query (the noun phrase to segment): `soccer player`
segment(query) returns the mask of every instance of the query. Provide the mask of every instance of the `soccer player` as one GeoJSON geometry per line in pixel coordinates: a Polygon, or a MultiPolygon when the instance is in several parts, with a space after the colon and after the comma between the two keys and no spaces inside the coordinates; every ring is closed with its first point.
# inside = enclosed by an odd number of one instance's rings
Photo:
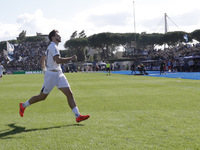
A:
{"type": "Polygon", "coordinates": [[[42,88],[40,94],[32,97],[24,103],[20,103],[20,108],[19,112],[21,117],[25,116],[24,115],[24,112],[26,107],[35,103],[46,99],[48,95],[54,87],[55,86],[65,94],[67,98],[68,102],[69,105],[75,115],[77,123],[78,122],[80,122],[89,118],[91,116],[89,115],[82,115],[80,114],[77,106],[76,105],[74,97],[69,84],[68,81],[63,73],[62,74],[61,64],[64,63],[77,60],[77,56],[75,55],[71,57],[61,57],[58,49],[58,45],[61,41],[61,38],[57,30],[54,30],[49,33],[49,39],[51,42],[48,47],[44,55],[41,57],[40,62],[43,70],[45,74],[44,75],[44,83],[42,88]]]}
{"type": "Polygon", "coordinates": [[[4,70],[3,64],[2,66],[0,62],[0,78],[4,77],[3,76],[3,68],[4,70]]]}
{"type": "Polygon", "coordinates": [[[131,74],[132,76],[133,72],[136,74],[134,61],[133,64],[131,66],[131,70],[132,70],[131,74]]]}
{"type": "Polygon", "coordinates": [[[107,74],[105,75],[110,75],[111,67],[109,62],[106,63],[106,68],[107,74]]]}
{"type": "Polygon", "coordinates": [[[165,64],[163,60],[162,60],[160,64],[160,75],[164,74],[165,69],[163,68],[165,68],[165,64]]]}

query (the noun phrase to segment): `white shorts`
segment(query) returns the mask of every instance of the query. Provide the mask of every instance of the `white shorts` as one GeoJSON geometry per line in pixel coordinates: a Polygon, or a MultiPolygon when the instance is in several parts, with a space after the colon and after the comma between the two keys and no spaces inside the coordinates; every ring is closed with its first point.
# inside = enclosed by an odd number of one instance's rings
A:
{"type": "Polygon", "coordinates": [[[41,92],[45,94],[49,94],[54,87],[57,86],[58,90],[60,88],[66,87],[70,87],[70,86],[67,79],[63,73],[61,72],[63,71],[56,72],[50,71],[46,71],[45,75],[44,76],[44,82],[43,86],[41,90],[41,92]]]}

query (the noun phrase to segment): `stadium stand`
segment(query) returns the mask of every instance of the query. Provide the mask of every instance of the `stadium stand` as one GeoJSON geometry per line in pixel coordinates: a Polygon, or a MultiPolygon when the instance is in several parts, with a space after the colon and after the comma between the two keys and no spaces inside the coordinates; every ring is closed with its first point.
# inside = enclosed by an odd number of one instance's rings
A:
{"type": "Polygon", "coordinates": [[[2,56],[1,56],[0,60],[3,64],[3,65],[7,72],[20,71],[28,71],[41,70],[40,63],[39,61],[41,56],[44,54],[49,42],[45,41],[41,41],[43,42],[23,42],[19,44],[14,46],[15,49],[13,55],[10,56],[14,59],[11,61],[10,61],[6,58],[2,56]]]}
{"type": "MultiPolygon", "coordinates": [[[[11,73],[14,71],[30,71],[41,70],[40,63],[39,61],[41,56],[43,55],[49,43],[48,41],[43,41],[39,42],[23,42],[15,46],[14,54],[12,55],[13,59],[14,60],[10,61],[1,54],[0,56],[0,60],[5,68],[7,73],[9,72],[11,73]]],[[[180,65],[178,71],[191,71],[195,70],[196,71],[200,71],[200,57],[197,56],[200,56],[200,44],[192,45],[187,44],[189,45],[184,45],[174,48],[170,48],[163,50],[145,50],[148,52],[144,55],[147,55],[147,60],[163,60],[167,61],[176,62],[176,66],[180,65]],[[194,60],[197,62],[194,62],[193,63],[193,70],[184,68],[184,64],[180,64],[182,60],[179,58],[184,58],[188,56],[197,58],[194,60]],[[198,66],[198,70],[194,68],[194,63],[198,66]]],[[[192,62],[188,61],[189,66],[192,62]]]]}

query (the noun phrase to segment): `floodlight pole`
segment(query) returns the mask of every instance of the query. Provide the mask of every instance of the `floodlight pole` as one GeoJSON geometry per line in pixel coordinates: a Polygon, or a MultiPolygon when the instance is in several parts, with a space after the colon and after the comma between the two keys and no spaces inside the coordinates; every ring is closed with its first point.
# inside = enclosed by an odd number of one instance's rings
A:
{"type": "Polygon", "coordinates": [[[133,8],[134,20],[134,27],[135,39],[135,48],[137,46],[136,37],[136,29],[135,16],[135,2],[133,0],[133,8]]]}
{"type": "Polygon", "coordinates": [[[169,32],[167,30],[167,14],[165,12],[164,16],[165,24],[165,33],[169,32]]]}
{"type": "MultiPolygon", "coordinates": [[[[167,27],[167,15],[168,14],[164,13],[164,17],[165,27],[165,34],[168,32],[167,27]]],[[[166,48],[166,44],[164,44],[164,50],[166,48]]]]}

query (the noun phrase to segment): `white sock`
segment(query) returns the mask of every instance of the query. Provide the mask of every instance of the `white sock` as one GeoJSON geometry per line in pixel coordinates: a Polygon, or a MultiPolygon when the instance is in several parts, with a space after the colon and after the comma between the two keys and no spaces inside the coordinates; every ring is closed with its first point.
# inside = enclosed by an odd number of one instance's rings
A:
{"type": "Polygon", "coordinates": [[[72,110],[75,115],[75,116],[77,119],[80,114],[78,108],[79,107],[74,107],[72,110]]]}
{"type": "Polygon", "coordinates": [[[29,100],[26,101],[26,102],[21,105],[25,108],[30,105],[29,100]]]}

